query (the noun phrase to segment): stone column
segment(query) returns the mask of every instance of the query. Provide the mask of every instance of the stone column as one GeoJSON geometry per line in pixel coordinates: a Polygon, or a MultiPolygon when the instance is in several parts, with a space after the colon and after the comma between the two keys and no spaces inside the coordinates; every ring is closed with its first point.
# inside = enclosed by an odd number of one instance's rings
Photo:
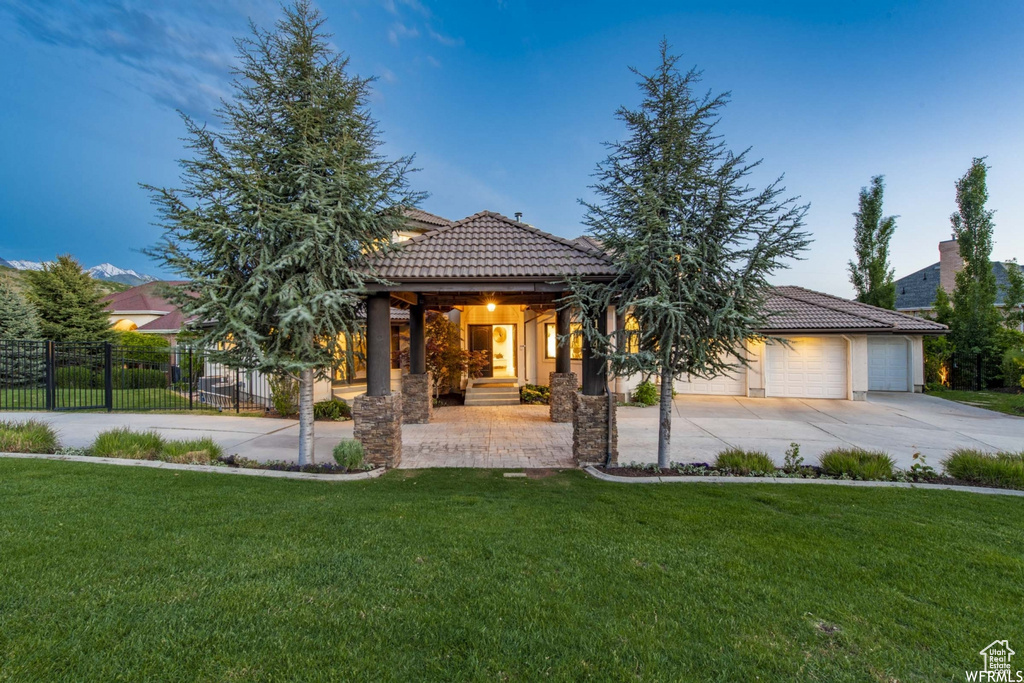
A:
{"type": "Polygon", "coordinates": [[[411,374],[426,374],[425,355],[425,307],[421,304],[411,305],[409,310],[410,316],[409,330],[410,336],[409,369],[411,374]]]}
{"type": "Polygon", "coordinates": [[[571,311],[568,307],[557,311],[556,320],[556,347],[555,372],[559,374],[567,374],[571,373],[571,344],[568,337],[571,329],[571,311]]]}
{"type": "Polygon", "coordinates": [[[367,463],[395,468],[401,462],[402,442],[402,394],[392,395],[390,388],[390,294],[378,293],[367,298],[366,360],[367,364],[367,393],[356,397],[353,403],[354,437],[362,443],[367,463]]]}
{"type": "Polygon", "coordinates": [[[364,394],[356,397],[353,403],[354,437],[362,443],[366,462],[371,464],[393,468],[400,464],[402,452],[402,431],[401,427],[402,405],[402,394],[379,396],[371,396],[364,394]]]}
{"type": "Polygon", "coordinates": [[[402,378],[402,417],[404,424],[425,424],[430,422],[432,415],[432,388],[431,373],[424,372],[417,374],[405,374],[402,378]]]}
{"type": "Polygon", "coordinates": [[[549,387],[550,391],[549,402],[549,413],[551,422],[568,423],[573,421],[573,397],[576,393],[579,386],[577,375],[571,372],[566,373],[552,372],[549,376],[549,387]]]}
{"type": "Polygon", "coordinates": [[[616,407],[613,401],[609,422],[608,395],[588,395],[576,392],[573,396],[573,456],[576,464],[593,463],[604,463],[608,450],[610,436],[611,464],[618,464],[616,407]]]}

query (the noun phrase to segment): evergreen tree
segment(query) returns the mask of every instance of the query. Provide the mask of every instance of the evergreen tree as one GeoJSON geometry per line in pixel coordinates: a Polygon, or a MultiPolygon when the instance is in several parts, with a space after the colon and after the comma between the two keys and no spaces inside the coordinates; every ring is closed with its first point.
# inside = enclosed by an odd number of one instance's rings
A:
{"type": "Polygon", "coordinates": [[[964,266],[956,275],[952,300],[953,308],[950,323],[951,342],[956,351],[982,354],[986,375],[990,375],[996,360],[995,337],[1000,324],[1000,315],[996,307],[997,284],[990,259],[993,240],[993,211],[986,208],[988,196],[986,184],[987,166],[982,158],[975,158],[969,170],[956,184],[956,197],[959,210],[951,216],[953,233],[958,242],[964,266]]]}
{"type": "Polygon", "coordinates": [[[1015,260],[1003,263],[1007,273],[1008,285],[1004,293],[1003,308],[1003,317],[1004,323],[1009,329],[1020,330],[1024,322],[1024,272],[1015,260]]]}
{"type": "Polygon", "coordinates": [[[883,216],[884,176],[879,175],[872,178],[870,189],[862,186],[859,197],[859,210],[853,214],[855,218],[855,244],[856,260],[848,262],[851,281],[857,292],[857,301],[887,309],[895,309],[896,293],[894,270],[890,267],[888,255],[890,242],[896,227],[895,216],[883,216]]]}
{"type": "Polygon", "coordinates": [[[634,70],[644,99],[638,109],[619,108],[617,116],[628,129],[625,141],[608,144],[610,155],[598,167],[594,187],[599,202],[586,203],[588,232],[599,241],[618,267],[618,275],[610,285],[570,280],[570,293],[562,303],[584,312],[582,334],[615,374],[661,377],[658,459],[660,467],[668,466],[673,379],[683,374],[709,377],[731,371],[748,362],[744,350],[747,340],[764,339],[758,331],[767,321],[768,275],[806,247],[810,240],[801,229],[807,207],[783,198],[779,179],[760,191],[752,189],[745,180],[757,163],[729,151],[716,129],[719,113],[729,97],[695,94],[701,75],[696,70],[680,73],[665,41],[661,43],[659,68],[650,76],[634,70]],[[609,305],[633,317],[636,323],[617,336],[600,334],[594,320],[609,305]]]}
{"type": "Polygon", "coordinates": [[[313,381],[326,375],[332,363],[332,340],[343,334],[357,335],[365,317],[362,301],[369,284],[381,282],[368,268],[366,256],[389,247],[393,232],[404,225],[402,206],[415,206],[422,196],[410,190],[407,179],[412,158],[384,159],[378,128],[367,109],[371,80],[348,74],[348,60],[332,51],[319,14],[304,0],[284,10],[285,15],[272,31],[253,27],[252,36],[237,42],[241,64],[236,73],[233,99],[222,104],[216,132],[183,116],[194,158],[181,161],[183,189],[164,189],[148,186],[163,217],[165,240],[148,252],[191,282],[188,292],[179,291],[172,297],[186,315],[204,321],[200,342],[208,346],[230,339],[225,360],[274,374],[286,373],[299,379],[300,464],[313,459],[313,381]]]}
{"type": "Polygon", "coordinates": [[[0,388],[16,386],[33,385],[41,381],[45,372],[44,360],[45,350],[42,344],[29,345],[25,344],[3,344],[4,341],[40,340],[39,322],[36,312],[26,299],[11,284],[7,278],[0,278],[0,388]]]}
{"type": "Polygon", "coordinates": [[[29,271],[25,273],[29,286],[29,298],[39,315],[41,336],[45,339],[56,341],[109,341],[113,336],[110,326],[109,315],[102,300],[103,294],[97,281],[84,271],[78,261],[69,255],[60,255],[55,262],[44,264],[42,271],[29,271]]]}
{"type": "Polygon", "coordinates": [[[20,292],[14,288],[7,279],[3,277],[0,281],[0,340],[41,340],[38,316],[35,310],[20,292]]]}

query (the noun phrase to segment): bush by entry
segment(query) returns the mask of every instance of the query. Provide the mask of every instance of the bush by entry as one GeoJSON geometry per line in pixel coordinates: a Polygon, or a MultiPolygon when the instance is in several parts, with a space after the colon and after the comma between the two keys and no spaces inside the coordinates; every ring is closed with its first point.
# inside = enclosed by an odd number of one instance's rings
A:
{"type": "Polygon", "coordinates": [[[1024,635],[1008,614],[1024,600],[1024,537],[1018,532],[1024,501],[947,492],[758,486],[629,487],[594,480],[577,471],[540,478],[505,479],[501,472],[470,470],[397,471],[371,482],[345,485],[253,479],[66,463],[0,460],[0,581],[0,676],[14,680],[313,680],[822,680],[953,680],[977,666],[977,652],[999,633],[1014,641],[1024,635]]]}

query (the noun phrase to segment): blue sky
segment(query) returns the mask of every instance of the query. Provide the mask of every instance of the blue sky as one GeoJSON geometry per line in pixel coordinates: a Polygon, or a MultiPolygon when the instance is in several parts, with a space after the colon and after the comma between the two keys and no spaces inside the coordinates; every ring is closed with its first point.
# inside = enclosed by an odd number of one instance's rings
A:
{"type": "MultiPolygon", "coordinates": [[[[976,156],[988,155],[990,206],[997,210],[994,258],[1024,257],[1024,2],[577,2],[378,0],[319,0],[335,45],[350,56],[355,73],[378,76],[372,104],[392,154],[417,153],[416,186],[431,193],[423,208],[455,219],[486,208],[510,215],[517,210],[539,228],[568,237],[580,235],[581,206],[594,166],[605,154],[601,142],[622,135],[613,110],[639,99],[629,64],[648,71],[655,65],[658,40],[665,35],[686,63],[702,67],[708,88],[733,93],[721,125],[729,144],[765,160],[754,181],[762,183],[783,172],[788,190],[812,204],[807,225],[816,240],[806,259],[774,279],[849,296],[846,264],[852,253],[852,225],[858,189],[880,172],[887,178],[886,210],[900,216],[891,254],[898,277],[937,260],[937,241],[949,237],[949,215],[955,208],[953,184],[976,156]]],[[[0,257],[40,260],[68,251],[89,266],[103,261],[161,275],[140,251],[159,237],[148,197],[136,184],[174,185],[183,129],[175,108],[206,121],[218,97],[229,95],[228,71],[235,58],[232,37],[246,34],[248,19],[267,26],[280,14],[277,2],[120,0],[90,2],[0,1],[0,257]]]]}

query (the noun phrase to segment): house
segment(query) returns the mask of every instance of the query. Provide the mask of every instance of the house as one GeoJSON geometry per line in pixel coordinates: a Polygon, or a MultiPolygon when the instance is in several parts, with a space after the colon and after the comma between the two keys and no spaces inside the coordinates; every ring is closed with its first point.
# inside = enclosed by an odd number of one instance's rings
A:
{"type": "MultiPolygon", "coordinates": [[[[950,296],[955,288],[955,276],[964,266],[956,238],[939,242],[939,261],[916,272],[896,280],[896,311],[918,316],[927,315],[933,310],[937,289],[940,285],[950,296]]],[[[992,261],[992,268],[997,284],[997,293],[996,306],[1003,307],[1005,294],[1009,283],[1006,269],[1013,266],[1004,262],[992,261]]]]}
{"type": "Polygon", "coordinates": [[[160,335],[168,339],[172,345],[176,343],[176,336],[182,329],[186,321],[185,317],[177,307],[163,296],[163,291],[166,287],[185,285],[185,281],[154,281],[133,287],[122,292],[115,292],[103,297],[112,327],[119,331],[137,331],[141,333],[160,335]]]}
{"type": "MultiPolygon", "coordinates": [[[[561,296],[563,276],[571,273],[599,281],[612,279],[615,269],[591,238],[564,239],[496,213],[484,211],[455,222],[439,219],[436,228],[404,238],[399,249],[377,260],[378,274],[395,284],[387,289],[389,303],[407,308],[418,306],[446,311],[460,326],[466,349],[486,352],[491,360],[479,381],[467,382],[470,395],[483,384],[546,384],[557,369],[557,337],[571,329],[572,322],[558,320],[556,301],[561,296]]],[[[793,286],[775,287],[768,303],[773,317],[764,334],[786,339],[788,343],[750,344],[746,350],[751,366],[714,379],[682,377],[675,385],[679,393],[765,397],[800,397],[862,400],[868,390],[921,391],[924,383],[922,336],[945,333],[944,325],[793,286]]],[[[567,371],[585,377],[582,343],[569,344],[567,371]]],[[[614,393],[627,396],[642,379],[638,377],[619,377],[614,380],[614,393]]],[[[625,321],[610,310],[605,323],[610,331],[625,321]]]]}

